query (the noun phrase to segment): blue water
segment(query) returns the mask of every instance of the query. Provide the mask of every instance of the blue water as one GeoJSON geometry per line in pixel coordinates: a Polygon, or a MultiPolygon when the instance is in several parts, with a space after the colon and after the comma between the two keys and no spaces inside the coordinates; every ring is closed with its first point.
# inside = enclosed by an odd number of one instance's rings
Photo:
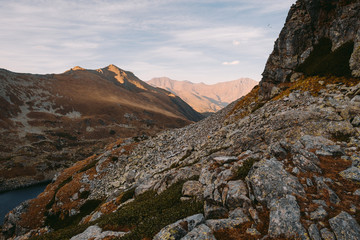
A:
{"type": "Polygon", "coordinates": [[[6,192],[0,193],[0,225],[2,225],[6,214],[17,206],[22,202],[26,200],[34,198],[38,196],[44,190],[48,183],[42,183],[36,185],[24,188],[14,190],[6,192]]]}

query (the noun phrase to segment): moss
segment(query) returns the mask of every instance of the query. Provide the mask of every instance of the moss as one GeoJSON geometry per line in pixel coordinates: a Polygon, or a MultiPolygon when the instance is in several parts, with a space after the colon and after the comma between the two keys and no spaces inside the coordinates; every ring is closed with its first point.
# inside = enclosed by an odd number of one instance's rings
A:
{"type": "Polygon", "coordinates": [[[59,184],[55,190],[53,197],[50,201],[46,206],[46,209],[50,209],[55,202],[55,197],[59,189],[60,189],[68,183],[72,181],[72,176],[69,177],[59,184]]]}
{"type": "Polygon", "coordinates": [[[81,192],[79,197],[82,199],[87,199],[90,194],[90,191],[84,191],[82,192],[81,192]]]}
{"type": "Polygon", "coordinates": [[[203,203],[191,201],[184,202],[180,201],[181,193],[183,182],[180,182],[173,185],[168,189],[159,195],[152,191],[147,192],[137,197],[135,201],[128,204],[118,211],[103,218],[98,221],[99,226],[105,228],[111,225],[114,227],[124,227],[133,228],[132,232],[120,239],[136,239],[151,238],[165,226],[183,218],[203,211],[203,203]]]}
{"type": "Polygon", "coordinates": [[[296,70],[298,72],[302,72],[309,76],[316,76],[314,75],[325,76],[329,75],[338,76],[351,76],[351,72],[349,62],[354,46],[354,42],[350,41],[344,44],[332,52],[331,50],[332,46],[331,40],[326,38],[320,39],[318,44],[314,46],[314,49],[304,63],[298,66],[296,70]]]}
{"type": "Polygon", "coordinates": [[[124,192],[121,198],[120,203],[123,203],[130,199],[132,199],[135,195],[135,188],[136,187],[132,188],[124,192]]]}
{"type": "MultiPolygon", "coordinates": [[[[131,229],[131,233],[121,238],[122,240],[151,238],[164,227],[180,219],[199,213],[203,212],[203,202],[187,201],[180,201],[182,194],[181,192],[184,181],[182,181],[172,185],[172,186],[160,194],[158,195],[153,191],[149,191],[136,197],[135,201],[127,204],[115,212],[104,216],[94,222],[90,225],[98,224],[103,230],[122,229],[131,229]]],[[[84,231],[90,224],[81,225],[77,225],[78,218],[70,222],[71,219],[67,219],[68,225],[63,224],[64,228],[32,239],[51,240],[70,239],[71,237],[84,231]]],[[[99,204],[94,202],[80,209],[82,211],[90,212],[99,204]]],[[[129,192],[124,194],[123,198],[132,195],[132,189],[129,192]]],[[[192,179],[198,179],[198,175],[192,179]]],[[[54,220],[54,224],[56,224],[55,217],[54,220]]]]}
{"type": "Polygon", "coordinates": [[[242,166],[236,171],[234,176],[233,176],[232,180],[245,180],[245,179],[249,172],[255,162],[259,161],[258,159],[250,158],[244,161],[242,166]]]}
{"type": "Polygon", "coordinates": [[[334,141],[347,142],[347,143],[351,141],[350,140],[351,134],[345,134],[341,132],[337,132],[332,134],[332,138],[334,141]]]}
{"type": "Polygon", "coordinates": [[[93,160],[93,161],[84,167],[80,170],[78,171],[79,173],[84,172],[94,167],[95,167],[95,166],[98,162],[100,160],[93,160]]]}

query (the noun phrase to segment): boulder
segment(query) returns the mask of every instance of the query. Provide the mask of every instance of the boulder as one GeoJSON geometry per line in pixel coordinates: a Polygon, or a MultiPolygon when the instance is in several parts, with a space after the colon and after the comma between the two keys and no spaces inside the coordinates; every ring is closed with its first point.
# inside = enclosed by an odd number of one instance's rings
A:
{"type": "Polygon", "coordinates": [[[330,225],[338,240],[353,239],[360,239],[360,226],[357,222],[351,215],[346,212],[342,211],[340,214],[333,218],[329,220],[330,225]]]}
{"type": "Polygon", "coordinates": [[[273,158],[269,160],[263,160],[254,164],[248,175],[247,180],[253,191],[255,198],[260,202],[265,202],[269,208],[270,204],[273,200],[277,200],[286,196],[287,195],[295,194],[296,195],[305,196],[305,192],[302,185],[295,176],[293,176],[286,171],[285,171],[282,163],[273,158]]]}
{"type": "Polygon", "coordinates": [[[204,224],[201,224],[188,233],[185,237],[181,238],[181,240],[216,240],[215,236],[213,235],[212,231],[209,227],[204,224]]]}
{"type": "Polygon", "coordinates": [[[300,221],[300,208],[297,203],[295,197],[291,195],[287,195],[287,196],[278,200],[274,200],[271,204],[270,211],[270,221],[268,233],[270,237],[277,238],[275,237],[285,236],[286,238],[290,238],[309,239],[308,235],[305,229],[302,225],[300,221]]]}
{"type": "Polygon", "coordinates": [[[202,198],[203,194],[203,185],[198,181],[188,181],[183,184],[182,193],[184,196],[195,197],[198,199],[202,198]]]}
{"type": "Polygon", "coordinates": [[[227,188],[226,202],[226,206],[230,209],[234,209],[238,207],[242,207],[245,205],[249,205],[250,203],[250,199],[246,196],[248,193],[247,187],[243,181],[242,180],[239,180],[235,181],[229,181],[226,187],[224,188],[227,188]]]}

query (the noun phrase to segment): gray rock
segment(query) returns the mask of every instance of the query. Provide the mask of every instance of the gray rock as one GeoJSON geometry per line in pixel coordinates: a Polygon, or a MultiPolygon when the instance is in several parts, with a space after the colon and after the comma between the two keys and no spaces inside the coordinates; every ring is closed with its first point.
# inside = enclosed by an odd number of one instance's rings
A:
{"type": "Polygon", "coordinates": [[[188,233],[185,237],[181,238],[181,240],[216,240],[215,236],[213,235],[212,231],[209,227],[204,224],[201,224],[188,233]]]}
{"type": "Polygon", "coordinates": [[[242,180],[239,180],[235,181],[229,181],[226,187],[227,187],[226,204],[228,208],[233,209],[237,208],[238,207],[243,207],[245,203],[245,205],[250,204],[250,199],[246,196],[248,192],[247,187],[243,181],[242,180]]]}
{"type": "Polygon", "coordinates": [[[213,158],[215,159],[213,160],[220,162],[222,164],[231,162],[236,161],[239,159],[235,156],[218,156],[213,158]]]}
{"type": "Polygon", "coordinates": [[[245,222],[246,222],[250,221],[249,217],[245,214],[243,209],[241,208],[237,208],[229,212],[229,218],[232,219],[241,219],[245,222]]]}
{"type": "Polygon", "coordinates": [[[324,207],[328,207],[325,201],[323,200],[312,200],[313,203],[320,205],[324,207]]]}
{"type": "Polygon", "coordinates": [[[315,211],[310,213],[310,219],[313,220],[320,220],[325,218],[328,214],[324,208],[322,207],[324,206],[319,206],[315,211]]]}
{"type": "Polygon", "coordinates": [[[72,237],[70,240],[90,240],[88,239],[96,240],[100,240],[109,237],[121,237],[127,234],[126,232],[122,232],[106,231],[102,232],[102,229],[96,225],[95,225],[87,228],[84,232],[72,237]]]}
{"type": "Polygon", "coordinates": [[[305,171],[317,172],[321,173],[322,172],[320,168],[311,160],[307,158],[300,154],[295,154],[297,155],[293,156],[292,160],[296,166],[297,166],[301,169],[305,171]]]}
{"type": "Polygon", "coordinates": [[[282,235],[288,238],[292,238],[309,239],[308,235],[306,231],[302,225],[300,221],[300,208],[297,203],[295,197],[288,194],[287,196],[278,200],[274,200],[271,204],[270,211],[270,221],[269,228],[268,232],[269,236],[274,238],[282,236],[282,235]]]}
{"type": "Polygon", "coordinates": [[[334,145],[336,144],[332,141],[321,136],[316,136],[306,135],[302,137],[301,136],[300,142],[304,145],[307,150],[316,149],[320,149],[324,146],[330,145],[334,145]]]}
{"type": "Polygon", "coordinates": [[[313,182],[310,180],[312,179],[306,178],[306,182],[307,186],[312,187],[313,186],[313,182]]]}
{"type": "Polygon", "coordinates": [[[201,214],[197,214],[195,215],[194,215],[178,221],[174,223],[167,226],[160,230],[160,232],[155,235],[153,239],[155,240],[172,239],[180,239],[185,236],[188,232],[193,230],[193,229],[204,221],[204,216],[201,214]]]}
{"type": "Polygon", "coordinates": [[[330,225],[338,240],[353,239],[360,239],[360,227],[356,220],[349,214],[343,211],[340,214],[333,218],[329,220],[330,225]]]}
{"type": "Polygon", "coordinates": [[[295,176],[293,176],[284,170],[282,163],[274,159],[269,160],[263,160],[259,162],[255,163],[252,169],[249,173],[247,179],[249,184],[253,190],[254,195],[259,202],[265,202],[269,208],[270,207],[270,203],[274,200],[284,197],[289,194],[295,194],[303,196],[306,195],[302,185],[295,176]]]}
{"type": "Polygon", "coordinates": [[[248,221],[243,221],[246,219],[218,219],[214,220],[206,220],[205,224],[213,231],[215,232],[221,230],[227,229],[231,229],[239,226],[248,221]]]}
{"type": "Polygon", "coordinates": [[[324,228],[320,230],[321,236],[324,240],[336,240],[334,233],[332,233],[329,229],[325,228],[324,228]]]}
{"type": "Polygon", "coordinates": [[[360,117],[358,116],[354,116],[356,117],[352,120],[351,124],[355,127],[359,127],[360,125],[360,117]]]}
{"type": "Polygon", "coordinates": [[[360,182],[360,168],[358,167],[351,167],[347,169],[341,172],[340,171],[340,175],[344,178],[360,182]]]}
{"type": "Polygon", "coordinates": [[[360,196],[360,189],[357,189],[353,194],[353,195],[360,196]]]}
{"type": "Polygon", "coordinates": [[[313,240],[321,240],[320,232],[319,231],[316,225],[317,224],[314,224],[310,225],[310,226],[308,230],[310,237],[313,240]]]}
{"type": "Polygon", "coordinates": [[[314,177],[316,184],[317,184],[317,188],[318,192],[323,191],[327,191],[329,195],[330,199],[330,202],[334,204],[339,204],[341,201],[339,197],[337,195],[333,190],[329,188],[322,177],[314,177]]]}
{"type": "Polygon", "coordinates": [[[185,196],[195,197],[199,199],[202,198],[203,194],[203,185],[198,181],[188,181],[183,184],[182,193],[185,196]]]}

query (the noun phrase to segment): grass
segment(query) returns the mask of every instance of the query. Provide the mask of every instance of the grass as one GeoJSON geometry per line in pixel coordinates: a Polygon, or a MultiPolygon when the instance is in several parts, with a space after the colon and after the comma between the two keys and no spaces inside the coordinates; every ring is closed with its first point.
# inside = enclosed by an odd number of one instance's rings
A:
{"type": "Polygon", "coordinates": [[[102,201],[97,199],[93,199],[85,202],[80,208],[80,213],[76,214],[77,215],[69,216],[68,213],[64,214],[60,212],[51,215],[47,214],[45,221],[45,225],[49,226],[55,230],[66,228],[66,227],[78,224],[81,220],[81,219],[89,214],[93,211],[99,206],[102,201]]]}
{"type": "Polygon", "coordinates": [[[351,72],[349,62],[354,46],[354,42],[350,41],[344,44],[332,52],[331,50],[332,46],[331,40],[326,38],[320,39],[318,44],[314,46],[314,49],[304,63],[298,66],[296,70],[297,72],[301,72],[309,76],[316,76],[314,75],[322,76],[326,76],[330,75],[335,76],[344,76],[351,77],[351,72]]]}
{"type": "Polygon", "coordinates": [[[59,184],[55,190],[54,195],[53,193],[53,197],[50,202],[46,205],[46,209],[50,209],[55,202],[55,197],[59,189],[60,189],[68,183],[72,181],[72,176],[69,177],[59,184]]]}
{"type": "MultiPolygon", "coordinates": [[[[121,238],[123,240],[151,239],[152,237],[164,227],[180,219],[199,213],[203,213],[203,203],[194,201],[180,201],[182,186],[185,181],[181,181],[172,185],[172,186],[160,194],[157,195],[154,191],[149,191],[137,197],[134,201],[129,203],[113,213],[103,216],[91,224],[92,225],[97,224],[104,230],[118,230],[131,229],[131,233],[121,238]]],[[[69,239],[73,236],[83,232],[90,224],[81,225],[77,225],[77,221],[68,221],[68,225],[64,228],[32,239],[46,240],[69,239]]],[[[93,203],[86,206],[88,212],[94,209],[98,204],[93,203]]],[[[132,196],[132,190],[129,190],[129,192],[125,192],[122,201],[132,196]]],[[[85,213],[85,209],[81,210],[85,213]]]]}
{"type": "Polygon", "coordinates": [[[360,82],[359,78],[345,77],[341,77],[331,76],[325,77],[314,76],[310,77],[303,77],[293,83],[286,83],[287,87],[287,88],[278,95],[273,98],[272,100],[279,100],[288,95],[295,90],[299,90],[303,92],[308,91],[313,95],[316,96],[318,95],[320,90],[326,88],[327,83],[328,84],[342,84],[349,87],[350,86],[354,86],[360,82]]]}

